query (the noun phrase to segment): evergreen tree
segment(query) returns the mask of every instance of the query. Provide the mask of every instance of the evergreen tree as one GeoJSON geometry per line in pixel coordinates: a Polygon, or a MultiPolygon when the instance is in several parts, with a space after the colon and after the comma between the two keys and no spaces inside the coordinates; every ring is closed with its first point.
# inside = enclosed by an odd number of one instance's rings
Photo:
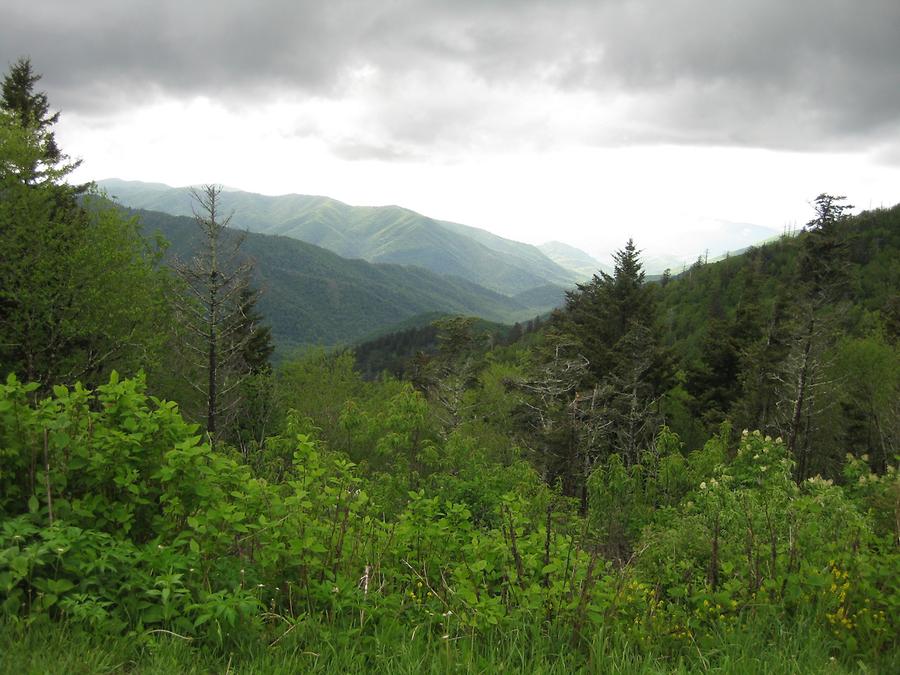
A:
{"type": "Polygon", "coordinates": [[[695,416],[701,419],[708,428],[715,428],[724,420],[739,390],[739,376],[740,352],[731,323],[721,318],[710,317],[707,322],[704,337],[701,343],[700,360],[688,373],[686,387],[695,402],[694,410],[695,416]]]}
{"type": "Polygon", "coordinates": [[[671,367],[668,352],[662,347],[657,322],[654,288],[646,283],[639,252],[630,239],[624,248],[614,255],[614,274],[603,273],[567,294],[565,307],[554,315],[546,342],[544,363],[562,363],[566,378],[551,377],[560,396],[568,397],[552,406],[544,404],[543,409],[556,412],[556,421],[542,426],[554,430],[554,439],[547,438],[544,444],[550,454],[559,456],[563,482],[573,494],[580,494],[583,510],[587,505],[586,479],[598,462],[617,452],[628,465],[637,463],[643,450],[650,446],[662,419],[659,405],[662,394],[671,386],[671,367]],[[560,349],[578,354],[584,361],[584,368],[576,368],[577,359],[559,360],[560,349]],[[557,447],[549,448],[555,439],[557,447]]]}
{"type": "MultiPolygon", "coordinates": [[[[21,57],[10,69],[3,81],[0,108],[13,115],[22,129],[29,130],[34,136],[34,142],[39,151],[36,156],[24,170],[28,182],[55,181],[56,177],[50,169],[65,163],[68,158],[61,152],[56,142],[52,127],[59,121],[60,112],[51,113],[47,95],[43,92],[35,92],[35,86],[42,76],[33,72],[30,59],[21,57]]],[[[78,167],[80,160],[66,165],[66,173],[78,167]]],[[[79,186],[76,192],[84,192],[87,186],[79,186]]]]}
{"type": "Polygon", "coordinates": [[[839,299],[846,287],[848,280],[848,256],[849,242],[844,226],[849,212],[854,206],[842,203],[847,197],[821,193],[814,201],[815,218],[807,223],[799,264],[800,279],[805,294],[810,302],[815,304],[816,308],[839,299]]]}
{"type": "Polygon", "coordinates": [[[235,324],[229,338],[241,352],[239,359],[243,373],[243,380],[239,386],[234,412],[230,417],[226,437],[227,441],[239,449],[245,458],[264,447],[266,436],[272,431],[271,426],[274,417],[275,399],[274,380],[270,358],[274,350],[270,327],[262,324],[263,317],[256,308],[259,292],[249,287],[241,289],[237,310],[234,317],[235,324]]]}
{"type": "Polygon", "coordinates": [[[259,292],[247,286],[241,290],[235,317],[236,323],[232,340],[242,346],[243,352],[241,359],[248,373],[252,375],[271,373],[271,365],[270,360],[275,348],[272,339],[271,328],[263,323],[263,317],[256,308],[259,292]]]}
{"type": "Polygon", "coordinates": [[[645,283],[645,276],[640,259],[640,253],[630,238],[625,247],[614,255],[614,275],[603,272],[585,284],[578,284],[575,290],[567,293],[564,310],[555,316],[557,329],[576,339],[584,355],[590,363],[590,371],[596,380],[601,379],[617,366],[616,345],[629,331],[638,326],[654,330],[656,319],[653,289],[645,283]]]}

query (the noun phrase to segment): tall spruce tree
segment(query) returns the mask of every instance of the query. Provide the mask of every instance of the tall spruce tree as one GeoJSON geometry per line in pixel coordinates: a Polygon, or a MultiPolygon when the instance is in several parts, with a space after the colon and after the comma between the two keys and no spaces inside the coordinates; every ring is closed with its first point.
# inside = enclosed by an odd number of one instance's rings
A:
{"type": "MultiPolygon", "coordinates": [[[[30,130],[34,135],[34,140],[40,151],[28,169],[30,182],[37,182],[49,177],[52,181],[52,173],[48,174],[48,168],[57,166],[67,159],[60,150],[56,142],[53,126],[59,121],[60,112],[51,112],[47,93],[35,91],[35,86],[42,76],[32,71],[30,59],[22,57],[11,67],[2,84],[2,98],[0,98],[0,108],[14,115],[22,128],[30,130]]],[[[76,168],[81,162],[77,161],[69,165],[69,170],[76,168]]]]}
{"type": "Polygon", "coordinates": [[[662,346],[658,329],[654,289],[646,283],[639,251],[631,240],[615,254],[613,275],[603,273],[567,294],[565,307],[554,316],[548,340],[548,361],[557,360],[560,345],[584,358],[586,367],[578,372],[581,380],[568,386],[560,393],[570,398],[557,408],[563,415],[552,428],[567,431],[556,436],[564,445],[551,452],[565,458],[563,482],[582,497],[582,509],[586,507],[586,480],[597,463],[612,454],[619,454],[627,465],[638,463],[642,451],[650,447],[662,419],[659,410],[659,399],[670,386],[671,370],[669,354],[662,346]]]}
{"type": "Polygon", "coordinates": [[[587,283],[577,285],[576,289],[567,293],[564,310],[556,315],[556,325],[559,330],[577,340],[582,353],[590,363],[590,371],[596,380],[603,378],[615,368],[617,361],[616,346],[623,337],[636,326],[654,329],[656,320],[653,289],[646,284],[640,253],[630,238],[625,247],[614,254],[614,275],[602,272],[587,283]]]}

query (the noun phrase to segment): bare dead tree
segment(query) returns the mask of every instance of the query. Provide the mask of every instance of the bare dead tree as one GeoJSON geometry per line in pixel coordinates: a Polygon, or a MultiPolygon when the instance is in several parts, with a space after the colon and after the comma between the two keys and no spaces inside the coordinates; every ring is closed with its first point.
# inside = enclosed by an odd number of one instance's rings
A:
{"type": "Polygon", "coordinates": [[[578,398],[577,390],[580,382],[586,377],[590,363],[580,352],[570,356],[565,354],[575,343],[559,342],[554,345],[554,357],[539,366],[534,377],[520,382],[507,382],[508,386],[513,387],[531,395],[522,402],[533,414],[535,428],[545,432],[550,430],[558,423],[557,416],[550,412],[557,408],[560,400],[568,401],[573,397],[578,398]]]}
{"type": "Polygon", "coordinates": [[[589,395],[576,391],[574,398],[568,406],[571,416],[572,431],[576,450],[576,458],[581,463],[580,490],[581,513],[586,513],[588,505],[587,483],[590,476],[602,456],[603,448],[607,442],[613,422],[604,406],[601,387],[595,384],[589,395]]]}
{"type": "Polygon", "coordinates": [[[189,380],[190,384],[205,398],[206,428],[210,442],[214,443],[221,418],[236,406],[239,400],[237,393],[248,371],[243,366],[244,351],[253,331],[246,331],[248,299],[252,262],[239,255],[244,235],[228,228],[233,214],[222,215],[220,211],[221,186],[207,185],[198,189],[190,189],[196,204],[194,216],[202,237],[198,253],[188,262],[175,259],[173,266],[184,285],[184,292],[175,298],[175,306],[185,329],[183,344],[186,349],[189,362],[206,375],[204,384],[189,380]]]}
{"type": "Polygon", "coordinates": [[[802,331],[793,339],[790,352],[771,377],[777,386],[776,421],[780,432],[785,436],[788,448],[794,455],[797,461],[796,477],[798,481],[809,477],[812,459],[810,443],[819,421],[833,404],[833,392],[841,383],[829,378],[830,368],[829,350],[835,339],[834,317],[819,316],[819,308],[808,306],[802,308],[806,314],[802,319],[802,331]]]}
{"type": "Polygon", "coordinates": [[[474,329],[475,319],[471,317],[455,317],[438,321],[433,324],[438,330],[439,351],[427,365],[423,374],[426,380],[425,389],[427,396],[437,404],[436,410],[445,435],[450,433],[465,419],[469,416],[474,407],[472,403],[467,403],[465,393],[478,384],[478,374],[483,365],[481,349],[488,346],[488,339],[484,336],[477,334],[474,329]]]}
{"type": "Polygon", "coordinates": [[[797,334],[795,353],[800,352],[793,360],[795,374],[790,419],[786,429],[788,450],[798,456],[798,480],[806,479],[810,461],[808,446],[799,452],[798,444],[805,413],[806,443],[809,443],[809,430],[814,420],[811,401],[815,388],[821,388],[824,383],[816,381],[816,375],[822,370],[819,356],[822,346],[835,340],[836,331],[829,324],[842,309],[842,296],[848,282],[847,263],[848,236],[842,229],[852,205],[842,204],[846,197],[822,193],[816,199],[813,206],[817,216],[807,224],[799,261],[801,296],[798,313],[802,318],[801,329],[797,334]]]}
{"type": "Polygon", "coordinates": [[[597,440],[605,434],[608,424],[597,405],[597,388],[584,392],[580,391],[589,371],[590,362],[580,353],[574,352],[575,343],[560,341],[553,345],[552,356],[538,364],[529,379],[506,382],[507,387],[519,391],[522,395],[521,403],[531,430],[532,441],[538,443],[537,454],[544,459],[544,479],[549,481],[561,476],[565,489],[571,494],[581,491],[582,504],[586,509],[586,496],[584,486],[596,460],[597,440]]]}

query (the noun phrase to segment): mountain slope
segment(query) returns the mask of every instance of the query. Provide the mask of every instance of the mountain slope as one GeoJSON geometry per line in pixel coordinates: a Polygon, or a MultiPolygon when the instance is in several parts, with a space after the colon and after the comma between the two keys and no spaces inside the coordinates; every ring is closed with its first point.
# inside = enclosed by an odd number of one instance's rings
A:
{"type": "MultiPolygon", "coordinates": [[[[558,265],[533,246],[501,238],[490,233],[463,225],[435,220],[398,206],[354,207],[326,197],[297,195],[272,197],[238,191],[224,191],[221,198],[223,210],[234,212],[233,227],[259,233],[284,235],[326,248],[343,257],[364,259],[370,262],[416,265],[439,274],[458,276],[500,293],[511,295],[549,284],[569,287],[578,279],[577,274],[558,265]]],[[[113,198],[126,206],[165,212],[174,215],[191,215],[191,199],[186,188],[173,188],[152,184],[112,179],[99,182],[113,198]]]]}
{"type": "MultiPolygon", "coordinates": [[[[356,341],[411,317],[428,312],[473,315],[496,321],[509,322],[526,319],[549,309],[539,296],[536,306],[497,293],[460,278],[442,277],[422,268],[389,264],[372,264],[362,260],[348,260],[322,248],[287,237],[252,233],[246,233],[242,252],[256,261],[255,282],[264,292],[257,305],[268,321],[280,349],[300,344],[320,344],[331,345],[356,341]]],[[[170,242],[169,254],[188,259],[200,238],[193,218],[136,209],[146,235],[160,234],[170,242]]]]}
{"type": "Polygon", "coordinates": [[[579,275],[580,280],[587,280],[603,271],[611,274],[612,270],[608,265],[603,264],[582,250],[559,241],[550,241],[536,247],[544,254],[559,265],[575,272],[579,275]]]}
{"type": "Polygon", "coordinates": [[[548,256],[538,247],[497,236],[485,230],[457,223],[446,221],[437,221],[439,225],[455,233],[466,237],[490,249],[499,253],[521,265],[526,265],[529,271],[540,275],[547,283],[555,285],[570,286],[577,278],[572,269],[558,263],[548,256]]]}
{"type": "MultiPolygon", "coordinates": [[[[750,247],[741,253],[707,264],[696,263],[674,277],[660,292],[660,313],[665,319],[667,340],[682,352],[696,359],[701,355],[700,343],[712,316],[734,320],[739,305],[751,298],[767,312],[779,299],[790,300],[799,282],[797,270],[805,232],[793,237],[784,236],[760,246],[750,247]]],[[[890,208],[863,212],[846,220],[842,225],[846,246],[847,299],[858,307],[841,318],[844,322],[864,324],[859,313],[863,311],[881,316],[894,340],[900,323],[900,212],[900,203],[890,208]]]]}

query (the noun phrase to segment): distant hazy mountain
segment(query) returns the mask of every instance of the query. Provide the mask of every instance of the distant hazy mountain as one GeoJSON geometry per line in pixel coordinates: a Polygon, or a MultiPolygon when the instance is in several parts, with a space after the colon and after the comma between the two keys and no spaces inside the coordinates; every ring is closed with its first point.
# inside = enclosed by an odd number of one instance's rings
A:
{"type": "Polygon", "coordinates": [[[537,247],[544,254],[559,265],[578,273],[580,280],[587,280],[602,271],[611,273],[613,268],[600,262],[582,250],[559,241],[549,241],[537,247]]]}
{"type": "Polygon", "coordinates": [[[682,229],[668,236],[663,236],[640,247],[644,250],[644,269],[650,274],[660,274],[668,267],[673,274],[681,272],[683,268],[688,268],[701,257],[711,262],[720,258],[729,253],[733,254],[753,245],[758,245],[781,234],[772,228],[754,224],[712,219],[703,222],[695,229],[682,229]]]}
{"type": "MultiPolygon", "coordinates": [[[[385,331],[409,318],[429,312],[472,315],[506,323],[529,319],[552,308],[563,295],[560,287],[556,293],[545,287],[534,293],[533,297],[511,298],[461,278],[441,276],[420,267],[369,263],[363,260],[348,260],[322,248],[292,238],[251,232],[246,235],[241,251],[256,262],[255,283],[264,291],[257,306],[272,327],[273,335],[280,350],[303,344],[335,345],[352,343],[379,331],[385,331]]],[[[171,243],[168,254],[188,258],[198,242],[198,230],[194,218],[136,209],[146,234],[160,233],[171,243]]]]}
{"type": "MultiPolygon", "coordinates": [[[[266,234],[284,235],[326,248],[345,258],[361,258],[370,262],[416,265],[439,274],[457,276],[507,296],[546,285],[570,286],[579,278],[578,274],[557,264],[534,246],[501,238],[483,230],[449,222],[438,221],[398,206],[356,207],[326,197],[301,195],[267,196],[234,190],[222,192],[221,203],[225,212],[234,212],[233,227],[266,234]]],[[[159,184],[111,179],[98,182],[111,196],[125,206],[187,216],[192,214],[192,203],[187,188],[173,188],[159,184]]]]}

